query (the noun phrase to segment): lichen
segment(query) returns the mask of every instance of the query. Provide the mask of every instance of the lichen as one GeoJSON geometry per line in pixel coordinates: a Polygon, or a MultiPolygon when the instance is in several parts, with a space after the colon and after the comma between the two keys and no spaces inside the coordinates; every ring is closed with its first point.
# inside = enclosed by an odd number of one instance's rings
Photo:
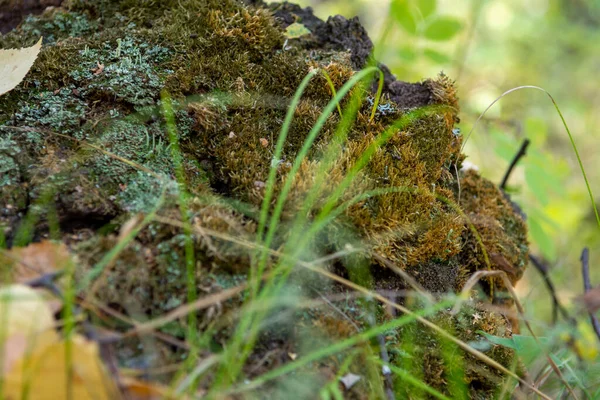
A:
{"type": "MultiPolygon", "coordinates": [[[[334,94],[326,78],[320,73],[311,80],[297,107],[280,160],[273,160],[273,151],[291,99],[303,78],[315,67],[325,70],[337,92],[368,60],[370,40],[350,50],[319,35],[343,35],[343,42],[365,34],[358,22],[335,18],[326,23],[292,6],[247,7],[235,0],[100,1],[70,0],[64,7],[26,20],[19,29],[0,37],[0,47],[24,46],[41,34],[46,38],[40,56],[20,87],[0,99],[0,226],[6,226],[10,244],[29,206],[51,192],[64,239],[78,257],[77,279],[83,278],[120,241],[117,232],[135,213],[148,213],[162,201],[160,222],[150,222],[116,258],[98,284],[98,300],[125,308],[134,301],[150,319],[186,302],[185,233],[174,221],[181,219],[181,200],[188,199],[188,219],[195,230],[192,240],[197,288],[208,294],[241,284],[251,268],[253,250],[244,244],[254,242],[269,171],[276,164],[274,198],[281,193],[287,175],[311,129],[334,94]],[[181,153],[184,184],[176,183],[172,140],[167,133],[161,97],[168,93],[173,100],[177,140],[181,153]],[[286,42],[283,26],[301,11],[313,34],[286,42]]],[[[322,170],[326,180],[306,215],[311,220],[363,153],[397,120],[418,106],[435,105],[440,107],[395,131],[384,145],[377,149],[334,206],[373,189],[391,189],[350,206],[307,246],[314,255],[328,255],[355,241],[366,251],[358,263],[333,261],[324,265],[342,274],[363,278],[377,290],[403,290],[407,283],[384,267],[388,261],[414,276],[423,287],[437,296],[461,290],[470,273],[487,268],[505,270],[514,284],[522,275],[527,260],[526,226],[509,201],[493,184],[471,171],[459,173],[461,138],[453,128],[458,121],[458,102],[454,83],[445,75],[413,84],[398,81],[385,69],[385,92],[371,119],[374,93],[367,93],[334,160],[327,165],[324,156],[342,118],[337,110],[328,116],[293,180],[273,246],[278,250],[290,235],[288,230],[322,170]],[[476,228],[491,262],[489,266],[471,224],[476,228]],[[469,219],[456,210],[456,202],[469,219]]],[[[439,337],[415,325],[389,333],[389,350],[398,366],[407,362],[407,340],[414,340],[415,373],[446,394],[442,383],[446,372],[439,337]]],[[[342,314],[315,309],[293,315],[299,326],[339,340],[389,317],[380,308],[371,314],[371,304],[348,300],[342,314]]],[[[476,341],[478,329],[501,336],[509,334],[504,318],[490,312],[473,319],[474,312],[453,317],[443,312],[433,318],[465,341],[476,341]]],[[[217,323],[215,313],[238,309],[246,297],[242,293],[221,305],[225,310],[202,311],[198,329],[209,333],[224,347],[233,329],[228,318],[217,323]]],[[[289,337],[289,347],[301,347],[290,326],[265,332],[251,359],[260,360],[274,345],[289,337]]],[[[342,293],[343,288],[291,274],[291,283],[315,289],[302,294],[315,297],[315,291],[342,293]]],[[[469,370],[470,389],[487,399],[497,383],[469,370]]],[[[513,354],[494,348],[489,355],[508,366],[513,354]]],[[[47,234],[48,225],[42,212],[31,238],[47,234]]],[[[183,323],[175,322],[165,329],[177,335],[186,331],[183,323]]],[[[496,279],[494,296],[505,287],[496,279]]],[[[338,358],[327,365],[334,370],[340,365],[338,358]]],[[[464,355],[466,362],[481,363],[464,355]]]]}

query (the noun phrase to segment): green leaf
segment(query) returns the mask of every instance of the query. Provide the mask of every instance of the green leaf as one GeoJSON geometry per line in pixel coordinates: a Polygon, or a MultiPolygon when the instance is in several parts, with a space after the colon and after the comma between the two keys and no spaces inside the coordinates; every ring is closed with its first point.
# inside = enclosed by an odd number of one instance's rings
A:
{"type": "Polygon", "coordinates": [[[304,25],[300,24],[301,23],[294,22],[286,28],[286,37],[291,39],[296,38],[298,38],[304,35],[311,34],[311,31],[307,29],[304,25]]]}
{"type": "Polygon", "coordinates": [[[511,162],[515,154],[518,150],[518,145],[514,138],[506,133],[500,130],[495,128],[491,128],[489,132],[490,136],[492,140],[492,147],[495,153],[506,162],[511,162]]]}
{"type": "Polygon", "coordinates": [[[534,117],[530,117],[526,119],[524,128],[525,134],[536,146],[540,146],[545,143],[548,135],[548,125],[545,119],[534,117]]]}
{"type": "Polygon", "coordinates": [[[405,31],[413,35],[415,35],[417,31],[417,25],[414,17],[411,12],[410,7],[408,0],[392,0],[390,11],[395,19],[405,31]]]}
{"type": "Polygon", "coordinates": [[[410,62],[414,61],[417,59],[417,55],[415,51],[412,48],[408,47],[402,47],[398,49],[398,55],[402,60],[410,62]]]}
{"type": "MultiPolygon", "coordinates": [[[[526,364],[527,365],[539,358],[542,353],[542,349],[533,336],[523,335],[514,334],[512,337],[515,344],[517,352],[526,364]]],[[[549,342],[549,339],[544,337],[538,337],[540,343],[546,347],[549,342]]]]}
{"type": "Polygon", "coordinates": [[[550,154],[545,154],[540,152],[534,148],[529,151],[524,163],[526,170],[530,169],[535,171],[534,173],[538,174],[548,189],[552,189],[555,193],[559,194],[564,193],[564,185],[561,179],[560,165],[559,160],[556,160],[554,156],[550,154]]]}
{"type": "Polygon", "coordinates": [[[531,214],[528,219],[529,231],[530,235],[533,240],[539,247],[542,253],[547,259],[552,260],[556,259],[556,250],[552,239],[543,228],[537,219],[531,218],[531,214]]]}
{"type": "Polygon", "coordinates": [[[434,13],[436,9],[436,0],[415,0],[415,4],[419,10],[423,19],[424,19],[428,17],[434,13]]]}
{"type": "Polygon", "coordinates": [[[545,207],[549,202],[548,180],[553,178],[541,168],[533,164],[528,164],[524,172],[525,176],[525,180],[527,184],[529,190],[531,190],[539,202],[545,207]]]}
{"type": "Polygon", "coordinates": [[[489,334],[484,331],[478,329],[477,333],[483,335],[487,340],[493,344],[498,345],[499,345],[512,349],[516,350],[517,348],[515,343],[512,338],[505,338],[496,336],[489,334]]]}
{"type": "Polygon", "coordinates": [[[428,24],[424,32],[424,36],[428,39],[436,41],[444,41],[452,39],[455,35],[459,33],[462,28],[462,25],[460,21],[454,18],[450,17],[438,17],[428,24]]]}
{"type": "MultiPolygon", "coordinates": [[[[476,332],[481,334],[492,343],[498,345],[512,349],[514,349],[527,365],[538,358],[542,350],[540,346],[532,336],[514,334],[509,338],[505,338],[492,335],[480,330],[476,332]]],[[[548,338],[543,337],[539,337],[539,342],[546,347],[550,342],[548,338]]]]}
{"type": "Polygon", "coordinates": [[[452,60],[448,56],[442,53],[432,49],[425,49],[423,53],[424,55],[432,61],[438,64],[447,64],[452,60]]]}

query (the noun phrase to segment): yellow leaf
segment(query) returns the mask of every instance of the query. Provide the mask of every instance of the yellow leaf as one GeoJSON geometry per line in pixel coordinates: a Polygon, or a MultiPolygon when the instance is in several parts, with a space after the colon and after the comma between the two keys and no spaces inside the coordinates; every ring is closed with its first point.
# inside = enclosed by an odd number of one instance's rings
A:
{"type": "Polygon", "coordinates": [[[9,370],[16,360],[23,358],[27,353],[43,349],[60,340],[54,328],[54,320],[53,313],[41,294],[28,286],[16,284],[0,288],[0,338],[5,338],[0,344],[4,349],[5,358],[0,372],[9,370]]]}
{"type": "Polygon", "coordinates": [[[53,314],[42,295],[35,290],[25,285],[15,284],[0,288],[0,319],[3,332],[2,336],[7,338],[18,333],[26,336],[39,334],[46,331],[53,331],[54,323],[54,319],[53,314]]]}
{"type": "Polygon", "coordinates": [[[595,333],[591,327],[587,322],[580,321],[577,326],[577,336],[574,341],[575,350],[580,357],[585,360],[589,361],[593,361],[597,360],[600,351],[595,333]]]}
{"type": "Polygon", "coordinates": [[[32,398],[39,400],[65,399],[70,398],[80,400],[102,400],[119,399],[120,396],[114,384],[106,372],[100,359],[97,343],[88,341],[80,336],[76,336],[70,341],[71,351],[67,353],[67,341],[55,343],[39,351],[34,352],[29,356],[18,361],[4,377],[4,396],[9,399],[32,398]]]}
{"type": "Polygon", "coordinates": [[[41,48],[42,42],[42,38],[40,38],[38,42],[32,47],[17,49],[0,49],[0,95],[6,93],[16,87],[23,79],[31,68],[37,57],[41,48]]]}

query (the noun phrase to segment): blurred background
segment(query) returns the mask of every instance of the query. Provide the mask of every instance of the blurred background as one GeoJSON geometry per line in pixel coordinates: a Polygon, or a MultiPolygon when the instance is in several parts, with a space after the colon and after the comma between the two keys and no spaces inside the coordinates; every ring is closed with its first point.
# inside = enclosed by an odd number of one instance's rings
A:
{"type": "MultiPolygon", "coordinates": [[[[376,46],[376,57],[388,66],[403,81],[416,81],[435,76],[442,71],[456,81],[461,105],[461,132],[466,137],[483,111],[505,91],[522,85],[535,85],[544,89],[554,97],[573,135],[594,195],[600,196],[600,157],[597,158],[600,121],[600,0],[295,0],[303,6],[311,6],[319,18],[340,14],[348,18],[358,15],[376,46]]],[[[527,154],[511,176],[508,191],[527,214],[532,252],[545,260],[561,300],[568,306],[583,290],[580,255],[584,246],[590,247],[592,284],[600,285],[600,231],[577,159],[559,115],[548,96],[539,90],[526,89],[513,92],[494,104],[474,129],[465,147],[466,159],[478,167],[482,175],[500,183],[509,163],[526,137],[531,141],[527,154]]],[[[537,322],[538,329],[543,330],[551,316],[551,299],[539,274],[531,265],[517,289],[530,316],[537,322]]]]}

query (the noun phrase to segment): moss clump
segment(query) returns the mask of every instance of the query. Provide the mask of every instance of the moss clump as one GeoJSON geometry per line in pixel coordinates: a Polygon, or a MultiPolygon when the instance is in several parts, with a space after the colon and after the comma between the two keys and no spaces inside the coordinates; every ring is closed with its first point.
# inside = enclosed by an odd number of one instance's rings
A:
{"type": "MultiPolygon", "coordinates": [[[[172,147],[164,120],[161,93],[168,92],[173,99],[177,137],[180,147],[190,220],[195,230],[192,239],[197,289],[209,294],[236,284],[250,270],[252,250],[241,244],[255,241],[258,210],[263,201],[269,171],[276,163],[275,197],[281,192],[287,175],[304,142],[334,92],[321,74],[312,79],[298,106],[280,160],[273,160],[274,147],[292,95],[311,68],[325,69],[338,91],[367,60],[372,45],[357,22],[335,17],[326,23],[293,6],[248,7],[235,0],[100,1],[70,0],[62,8],[25,21],[19,29],[0,37],[1,47],[27,46],[39,33],[47,37],[39,59],[21,86],[0,100],[0,224],[9,227],[8,243],[12,242],[29,204],[45,196],[54,205],[64,239],[79,256],[79,278],[85,276],[119,240],[114,232],[136,213],[148,213],[162,199],[161,222],[150,224],[122,251],[98,284],[98,299],[126,310],[134,301],[148,317],[155,317],[186,302],[185,237],[180,226],[162,222],[179,218],[183,187],[176,183],[172,147]],[[283,26],[302,17],[313,34],[286,43],[283,26]]],[[[386,69],[385,93],[371,121],[373,94],[367,94],[334,161],[324,166],[323,155],[332,141],[341,118],[337,112],[329,115],[293,182],[275,241],[277,249],[289,236],[288,225],[297,216],[321,169],[326,179],[306,217],[315,216],[363,153],[396,121],[417,107],[436,104],[440,108],[393,132],[389,140],[375,152],[336,205],[372,189],[398,189],[351,205],[308,246],[314,255],[327,255],[354,241],[379,257],[364,256],[359,266],[345,269],[337,262],[325,265],[352,276],[369,276],[374,289],[406,289],[405,282],[382,267],[389,261],[413,275],[422,286],[437,294],[460,290],[469,274],[488,267],[480,245],[453,203],[459,202],[479,232],[495,269],[507,271],[514,283],[522,275],[527,252],[524,224],[498,189],[472,171],[456,177],[453,166],[461,163],[461,138],[453,128],[458,119],[457,95],[452,81],[444,75],[415,84],[398,82],[386,69]]],[[[351,302],[350,322],[341,321],[338,313],[309,312],[296,321],[341,339],[387,317],[380,309],[375,322],[360,304],[351,302]]],[[[198,329],[212,334],[212,341],[224,346],[232,330],[229,319],[215,320],[218,313],[237,309],[245,298],[241,294],[225,303],[224,308],[202,311],[198,329]]],[[[293,325],[264,335],[251,360],[261,360],[275,345],[278,350],[300,348],[293,325]]],[[[418,353],[424,361],[426,381],[439,388],[445,371],[439,354],[426,348],[438,338],[421,334],[418,353]]],[[[474,340],[473,322],[441,314],[436,318],[465,340],[474,340]]],[[[506,326],[500,318],[489,313],[484,331],[503,336],[506,326]]],[[[470,374],[471,389],[487,394],[496,382],[470,374]]],[[[30,237],[46,236],[49,224],[43,212],[30,237]]],[[[178,321],[167,329],[179,337],[186,327],[178,321]]],[[[508,362],[512,355],[499,352],[494,357],[508,362]]],[[[324,365],[335,370],[341,364],[338,359],[324,365]]],[[[318,290],[343,292],[340,288],[318,286],[318,290]]],[[[274,366],[285,361],[269,359],[267,364],[274,366]]],[[[261,372],[248,367],[248,376],[261,372]]]]}
{"type": "MultiPolygon", "coordinates": [[[[471,222],[479,234],[486,250],[491,264],[490,268],[504,271],[513,285],[521,278],[528,261],[527,233],[525,223],[520,215],[514,209],[508,198],[495,186],[472,171],[467,171],[461,179],[461,204],[471,222]]],[[[465,230],[464,235],[465,245],[460,257],[463,267],[463,278],[477,270],[488,268],[483,251],[471,230],[465,230]]],[[[496,284],[501,288],[505,286],[498,278],[496,284]]]]}
{"type": "MultiPolygon", "coordinates": [[[[392,356],[392,364],[409,371],[413,376],[419,377],[431,387],[448,396],[457,396],[456,389],[458,378],[458,385],[466,385],[462,392],[468,394],[469,398],[482,399],[497,399],[499,384],[504,379],[501,373],[493,369],[439,335],[421,329],[418,324],[412,323],[398,330],[395,337],[388,338],[388,350],[392,356]],[[408,341],[409,346],[403,345],[408,341]]],[[[514,351],[500,346],[490,345],[480,332],[490,333],[500,337],[511,337],[510,325],[504,317],[495,313],[467,307],[456,316],[443,312],[436,315],[432,321],[464,342],[478,346],[484,354],[510,369],[514,356],[514,351]]],[[[416,396],[420,398],[434,398],[420,392],[414,387],[398,377],[395,384],[406,397],[416,396]]]]}

